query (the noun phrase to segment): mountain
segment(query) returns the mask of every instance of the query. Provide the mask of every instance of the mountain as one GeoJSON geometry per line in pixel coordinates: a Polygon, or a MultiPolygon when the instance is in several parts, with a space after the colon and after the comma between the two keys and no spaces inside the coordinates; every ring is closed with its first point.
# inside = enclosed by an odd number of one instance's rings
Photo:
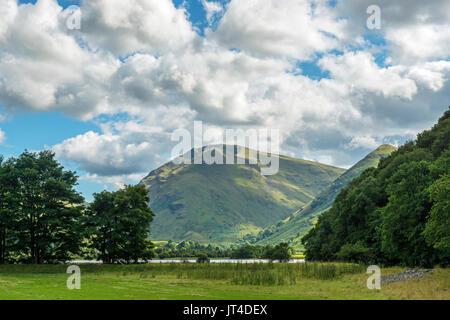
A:
{"type": "MultiPolygon", "coordinates": [[[[348,185],[349,182],[360,175],[365,169],[377,166],[380,159],[388,156],[394,151],[398,149],[391,145],[381,145],[341,175],[330,185],[324,190],[310,203],[303,208],[298,210],[288,218],[265,230],[258,237],[252,241],[262,245],[278,243],[284,241],[289,241],[294,247],[301,248],[300,238],[311,229],[319,215],[330,208],[341,189],[348,185]]],[[[251,240],[250,235],[246,239],[251,240]]]]}
{"type": "MultiPolygon", "coordinates": [[[[269,176],[263,176],[260,171],[262,164],[249,164],[250,149],[245,149],[245,164],[224,165],[190,164],[177,164],[170,162],[153,171],[141,181],[149,191],[151,201],[150,206],[155,215],[151,230],[151,240],[191,240],[202,242],[230,244],[250,233],[256,234],[263,229],[286,217],[298,208],[302,208],[313,199],[333,181],[346,170],[319,163],[291,158],[286,156],[279,156],[279,170],[277,174],[269,176]]],[[[225,164],[226,155],[221,146],[213,146],[216,156],[222,156],[225,164]]],[[[194,153],[194,148],[191,152],[191,160],[194,153]]],[[[235,160],[238,155],[235,148],[235,160]]]]}

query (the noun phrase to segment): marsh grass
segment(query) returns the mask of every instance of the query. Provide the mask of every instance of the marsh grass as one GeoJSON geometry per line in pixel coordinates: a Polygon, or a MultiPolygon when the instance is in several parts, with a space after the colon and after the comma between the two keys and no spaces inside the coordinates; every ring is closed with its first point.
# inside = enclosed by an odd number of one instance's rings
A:
{"type": "MultiPolygon", "coordinates": [[[[208,264],[174,264],[102,265],[89,264],[81,265],[81,269],[83,274],[106,275],[110,274],[119,277],[132,277],[136,276],[141,279],[154,278],[164,276],[174,276],[179,279],[208,280],[224,280],[235,285],[258,285],[263,286],[292,285],[297,283],[301,279],[331,280],[336,279],[345,274],[352,274],[365,272],[365,267],[357,264],[339,263],[299,263],[295,264],[287,263],[262,263],[208,264]]],[[[0,267],[0,273],[7,273],[12,274],[25,273],[38,274],[65,273],[67,265],[4,265],[0,267]]]]}
{"type": "Polygon", "coordinates": [[[268,286],[281,285],[291,285],[296,284],[298,280],[302,278],[324,280],[331,280],[339,278],[342,274],[351,274],[365,272],[365,267],[357,264],[331,263],[305,263],[295,264],[283,263],[271,264],[256,263],[254,264],[235,264],[230,266],[229,264],[214,264],[201,266],[193,265],[184,268],[178,272],[177,278],[195,279],[204,280],[229,280],[231,284],[242,285],[264,285],[268,286]]]}

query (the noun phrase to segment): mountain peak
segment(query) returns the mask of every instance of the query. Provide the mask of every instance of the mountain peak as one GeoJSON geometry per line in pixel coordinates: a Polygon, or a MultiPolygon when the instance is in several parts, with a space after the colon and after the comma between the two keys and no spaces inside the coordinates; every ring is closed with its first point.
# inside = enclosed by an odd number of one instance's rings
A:
{"type": "Polygon", "coordinates": [[[398,148],[392,145],[388,144],[383,144],[381,145],[377,148],[373,151],[375,152],[376,151],[396,151],[398,148]]]}
{"type": "MultiPolygon", "coordinates": [[[[152,225],[151,240],[193,240],[206,243],[232,243],[250,233],[254,234],[280,220],[287,218],[296,208],[303,207],[346,170],[319,163],[280,156],[279,171],[274,175],[263,176],[258,165],[247,164],[235,165],[177,164],[171,161],[153,171],[140,182],[149,190],[150,206],[156,215],[152,225]]],[[[223,154],[221,147],[213,146],[219,157],[223,154]]]]}

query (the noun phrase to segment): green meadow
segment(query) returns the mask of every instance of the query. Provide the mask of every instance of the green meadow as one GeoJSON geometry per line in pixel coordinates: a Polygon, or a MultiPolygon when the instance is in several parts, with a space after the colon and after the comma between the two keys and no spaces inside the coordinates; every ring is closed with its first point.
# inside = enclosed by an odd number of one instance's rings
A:
{"type": "MultiPolygon", "coordinates": [[[[450,299],[450,270],[436,268],[434,273],[424,278],[389,284],[378,290],[369,290],[366,286],[368,275],[364,266],[354,264],[332,263],[308,263],[296,264],[278,263],[272,264],[165,264],[121,265],[97,265],[91,264],[81,265],[81,290],[68,290],[66,284],[67,280],[70,275],[66,273],[67,265],[0,265],[0,299],[73,299],[77,300],[90,299],[139,299],[166,300],[179,299],[183,300],[210,299],[221,300],[246,299],[292,299],[296,300],[313,299],[450,299]]],[[[382,276],[403,271],[402,267],[382,269],[382,276]]]]}

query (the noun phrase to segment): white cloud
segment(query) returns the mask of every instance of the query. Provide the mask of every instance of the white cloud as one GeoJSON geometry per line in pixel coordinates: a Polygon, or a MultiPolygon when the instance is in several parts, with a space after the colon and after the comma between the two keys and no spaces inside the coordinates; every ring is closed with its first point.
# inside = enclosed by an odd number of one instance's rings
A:
{"type": "Polygon", "coordinates": [[[108,182],[114,181],[114,183],[133,182],[128,180],[138,175],[148,171],[158,165],[164,164],[170,155],[171,135],[176,128],[187,126],[193,117],[185,107],[159,107],[141,115],[144,120],[131,119],[114,122],[100,123],[101,133],[90,131],[72,138],[67,139],[52,147],[58,158],[78,163],[80,169],[86,173],[85,179],[108,182]]]}
{"type": "Polygon", "coordinates": [[[1,144],[5,141],[6,137],[5,138],[5,134],[0,128],[0,144],[1,144]]]}
{"type": "Polygon", "coordinates": [[[414,64],[437,59],[445,59],[449,57],[450,53],[450,2],[446,0],[423,1],[419,0],[379,0],[375,2],[371,0],[363,0],[353,1],[339,0],[336,9],[340,15],[348,18],[345,33],[355,40],[363,34],[371,36],[377,35],[386,39],[394,62],[404,64],[414,64]],[[367,15],[365,10],[374,3],[381,8],[381,30],[366,30],[366,23],[367,15]]]}
{"type": "Polygon", "coordinates": [[[417,83],[421,84],[434,91],[439,91],[444,85],[450,72],[450,61],[444,61],[440,60],[442,61],[429,62],[411,67],[402,67],[407,69],[407,76],[412,79],[414,79],[417,83]]]}
{"type": "Polygon", "coordinates": [[[114,76],[122,64],[117,55],[127,55],[139,51],[155,54],[182,47],[194,40],[195,35],[182,9],[176,9],[170,0],[158,1],[89,1],[82,5],[82,32],[67,29],[65,22],[66,16],[56,0],[40,0],[34,5],[29,4],[18,6],[16,2],[9,1],[0,3],[0,12],[6,12],[6,18],[0,22],[0,40],[2,47],[0,54],[0,103],[10,110],[19,108],[40,111],[60,110],[83,119],[89,119],[100,114],[112,114],[128,108],[129,101],[116,100],[114,76]]]}
{"type": "Polygon", "coordinates": [[[93,175],[108,177],[128,175],[138,172],[143,172],[147,171],[149,165],[154,165],[161,161],[158,154],[165,153],[164,147],[170,139],[167,133],[148,130],[142,132],[128,128],[123,128],[120,134],[108,132],[100,134],[91,131],[66,140],[59,144],[54,146],[53,149],[59,158],[70,160],[79,163],[82,170],[93,175]]]}
{"type": "MultiPolygon", "coordinates": [[[[7,5],[15,5],[16,15],[10,17],[0,53],[0,103],[9,109],[21,108],[42,111],[61,110],[78,117],[87,118],[99,113],[111,111],[109,107],[106,81],[118,66],[118,62],[110,54],[102,52],[92,52],[85,48],[80,47],[75,38],[65,28],[62,11],[55,0],[40,0],[34,5],[28,4],[18,6],[7,1],[7,5]]],[[[0,7],[5,9],[5,3],[1,2],[0,7]]]]}
{"type": "Polygon", "coordinates": [[[427,61],[431,59],[444,58],[448,58],[450,50],[450,23],[446,24],[434,24],[430,23],[428,24],[408,25],[403,27],[389,28],[386,34],[386,39],[393,43],[394,54],[397,59],[402,62],[406,62],[427,61]]]}
{"type": "Polygon", "coordinates": [[[202,0],[202,5],[203,5],[206,12],[206,17],[209,24],[212,24],[217,17],[222,13],[223,13],[224,9],[223,5],[219,2],[212,1],[202,0]]]}
{"type": "Polygon", "coordinates": [[[326,56],[319,61],[319,65],[330,72],[334,78],[347,84],[353,89],[360,89],[380,93],[386,96],[397,96],[402,98],[411,99],[417,92],[417,88],[414,81],[401,75],[397,67],[380,68],[374,61],[374,57],[370,53],[364,52],[347,52],[341,56],[331,55],[326,56]]]}
{"type": "Polygon", "coordinates": [[[354,149],[358,148],[375,149],[382,144],[382,141],[374,137],[368,136],[359,136],[355,137],[352,137],[351,141],[346,145],[347,148],[354,149]]]}
{"type": "Polygon", "coordinates": [[[283,57],[304,60],[310,59],[316,52],[324,52],[337,47],[346,36],[344,32],[345,20],[337,18],[331,9],[327,6],[326,1],[290,0],[258,0],[246,1],[232,0],[227,6],[226,12],[221,20],[215,33],[211,35],[224,45],[230,48],[237,48],[258,56],[270,56],[283,57]]]}
{"type": "Polygon", "coordinates": [[[158,54],[179,49],[190,43],[196,37],[191,25],[187,20],[183,8],[176,9],[171,0],[150,1],[146,0],[97,0],[84,2],[82,7],[83,21],[81,36],[87,40],[91,46],[112,52],[117,55],[125,56],[132,53],[145,51],[154,54],[158,54]]]}
{"type": "Polygon", "coordinates": [[[142,179],[148,172],[141,172],[139,173],[125,175],[105,176],[101,176],[97,174],[86,174],[80,177],[80,181],[92,181],[96,182],[100,184],[104,184],[104,189],[107,190],[109,189],[109,185],[111,185],[113,190],[121,189],[127,184],[133,184],[142,179]]]}
{"type": "Polygon", "coordinates": [[[3,40],[4,42],[4,37],[5,37],[8,30],[9,26],[15,18],[17,14],[17,1],[15,0],[3,0],[0,4],[0,17],[2,17],[2,19],[0,19],[0,44],[3,40]]]}
{"type": "MultiPolygon", "coordinates": [[[[157,59],[152,56],[141,54],[135,55],[126,60],[113,77],[114,81],[116,101],[134,105],[136,109],[131,108],[132,113],[134,109],[138,114],[155,106],[185,103],[196,113],[199,119],[216,123],[238,123],[252,121],[257,121],[254,107],[251,102],[250,89],[256,88],[260,82],[283,73],[288,66],[285,62],[271,59],[261,59],[250,57],[242,53],[224,50],[219,50],[205,43],[201,50],[187,50],[181,55],[168,54],[157,59]]],[[[130,113],[130,107],[126,110],[130,113]]]]}

